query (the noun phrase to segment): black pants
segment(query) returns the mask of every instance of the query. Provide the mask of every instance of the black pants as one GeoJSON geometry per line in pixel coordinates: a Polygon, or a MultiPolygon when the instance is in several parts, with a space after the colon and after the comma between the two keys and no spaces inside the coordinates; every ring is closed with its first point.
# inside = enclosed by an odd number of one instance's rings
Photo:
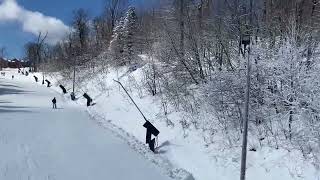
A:
{"type": "Polygon", "coordinates": [[[53,109],[57,109],[56,103],[53,103],[53,109]]]}

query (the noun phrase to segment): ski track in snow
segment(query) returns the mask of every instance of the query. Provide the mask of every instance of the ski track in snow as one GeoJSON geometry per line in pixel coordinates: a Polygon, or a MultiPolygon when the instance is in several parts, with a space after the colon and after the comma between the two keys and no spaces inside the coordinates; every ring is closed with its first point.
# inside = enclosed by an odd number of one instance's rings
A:
{"type": "MultiPolygon", "coordinates": [[[[19,76],[15,74],[15,79],[0,77],[0,179],[7,180],[82,180],[86,180],[90,179],[95,180],[105,179],[116,180],[142,180],[152,178],[154,180],[170,180],[158,167],[130,148],[127,142],[92,121],[85,108],[81,108],[73,103],[65,100],[63,97],[53,90],[30,82],[25,76],[19,76]],[[55,96],[58,100],[58,110],[51,109],[51,99],[55,96]]],[[[10,72],[8,72],[6,77],[11,77],[10,72]]]]}

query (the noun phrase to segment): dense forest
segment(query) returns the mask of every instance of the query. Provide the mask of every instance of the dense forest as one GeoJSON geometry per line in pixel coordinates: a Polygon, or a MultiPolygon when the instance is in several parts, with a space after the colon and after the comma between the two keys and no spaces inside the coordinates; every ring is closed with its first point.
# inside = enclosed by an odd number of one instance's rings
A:
{"type": "Polygon", "coordinates": [[[70,33],[66,35],[64,40],[53,45],[46,43],[47,32],[41,32],[36,40],[25,45],[26,57],[32,64],[32,70],[48,73],[59,72],[67,79],[73,76],[74,71],[81,75],[77,76],[77,82],[89,77],[93,74],[106,73],[111,68],[129,67],[132,71],[139,67],[144,67],[144,87],[151,95],[161,99],[164,115],[173,110],[184,112],[185,115],[180,122],[184,128],[195,128],[204,132],[204,140],[210,145],[213,136],[218,133],[224,134],[226,144],[231,145],[241,140],[245,111],[247,76],[250,81],[249,88],[250,93],[249,110],[249,133],[251,137],[251,148],[266,145],[274,148],[297,149],[307,158],[319,165],[320,135],[320,93],[319,89],[320,55],[319,49],[320,35],[320,0],[150,0],[140,4],[132,4],[126,0],[111,0],[105,2],[104,13],[97,17],[91,17],[85,9],[74,10],[70,33]]]}

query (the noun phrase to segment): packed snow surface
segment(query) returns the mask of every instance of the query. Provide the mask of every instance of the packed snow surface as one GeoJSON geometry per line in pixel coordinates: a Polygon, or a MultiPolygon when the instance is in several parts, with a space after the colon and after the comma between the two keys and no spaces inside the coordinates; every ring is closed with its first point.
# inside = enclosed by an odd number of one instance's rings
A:
{"type": "Polygon", "coordinates": [[[31,82],[29,77],[20,76],[12,79],[9,71],[5,77],[0,76],[0,180],[91,180],[142,180],[146,179],[161,180],[168,180],[168,178],[153,164],[131,148],[127,143],[107,130],[91,119],[85,109],[68,100],[52,89],[31,82]],[[57,97],[58,109],[52,109],[51,98],[57,97]]]}

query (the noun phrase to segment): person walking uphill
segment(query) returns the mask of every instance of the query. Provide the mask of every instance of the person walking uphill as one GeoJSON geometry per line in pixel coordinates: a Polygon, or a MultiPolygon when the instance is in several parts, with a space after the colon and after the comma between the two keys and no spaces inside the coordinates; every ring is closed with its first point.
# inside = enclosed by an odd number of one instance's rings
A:
{"type": "Polygon", "coordinates": [[[53,105],[53,109],[57,109],[56,103],[56,99],[55,96],[52,100],[53,105]]]}

